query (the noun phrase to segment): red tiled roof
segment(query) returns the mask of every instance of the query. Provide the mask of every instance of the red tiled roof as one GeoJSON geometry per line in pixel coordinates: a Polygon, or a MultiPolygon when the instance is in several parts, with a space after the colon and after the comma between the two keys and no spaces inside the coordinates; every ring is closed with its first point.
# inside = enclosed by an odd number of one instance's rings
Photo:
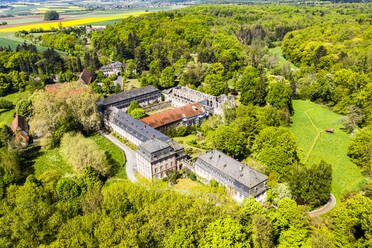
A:
{"type": "Polygon", "coordinates": [[[199,115],[205,112],[201,104],[199,103],[193,103],[182,107],[171,110],[170,110],[155,114],[151,116],[141,119],[141,121],[150,126],[153,128],[157,128],[166,125],[180,120],[184,118],[190,118],[194,116],[199,115]]]}

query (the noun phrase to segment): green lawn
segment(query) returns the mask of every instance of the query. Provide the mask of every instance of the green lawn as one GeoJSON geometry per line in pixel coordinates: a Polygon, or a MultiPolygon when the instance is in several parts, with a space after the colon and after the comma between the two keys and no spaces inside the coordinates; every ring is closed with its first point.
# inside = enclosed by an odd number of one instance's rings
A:
{"type": "Polygon", "coordinates": [[[307,165],[313,164],[323,160],[333,165],[333,182],[332,184],[333,192],[338,199],[346,193],[360,189],[360,185],[365,179],[360,170],[356,165],[351,162],[347,155],[347,151],[350,140],[349,134],[340,129],[343,127],[341,120],[342,116],[333,112],[325,107],[308,101],[298,100],[293,102],[295,112],[293,118],[293,124],[290,128],[295,135],[300,149],[300,156],[303,162],[307,165]],[[327,128],[332,128],[335,130],[334,134],[327,133],[323,130],[327,128]],[[319,136],[315,143],[314,140],[319,133],[319,136]],[[314,127],[310,120],[312,120],[314,127]]]}
{"type": "MultiPolygon", "coordinates": [[[[0,125],[4,125],[5,124],[10,126],[13,119],[13,115],[15,111],[16,110],[12,109],[8,111],[0,110],[0,125]]],[[[0,98],[13,102],[14,106],[16,104],[18,100],[28,97],[26,92],[17,92],[19,93],[14,93],[0,98]]]]}
{"type": "Polygon", "coordinates": [[[124,164],[125,160],[125,156],[121,149],[120,149],[100,134],[99,135],[98,133],[88,138],[93,140],[106,154],[110,162],[116,167],[116,171],[114,176],[113,177],[113,178],[117,178],[126,179],[127,178],[125,170],[125,166],[121,166],[124,164]]]}
{"type": "MultiPolygon", "coordinates": [[[[281,47],[279,46],[274,48],[269,49],[270,53],[277,56],[278,58],[278,64],[281,65],[287,61],[284,57],[282,53],[281,47]]],[[[292,69],[296,70],[298,69],[295,65],[291,63],[291,65],[290,63],[292,69]]]]}
{"type": "Polygon", "coordinates": [[[59,175],[63,176],[67,174],[75,174],[72,169],[72,168],[62,157],[62,156],[59,151],[59,147],[54,149],[45,151],[41,153],[41,155],[37,157],[34,161],[35,162],[33,166],[35,175],[37,178],[45,172],[48,171],[52,171],[50,170],[56,171],[59,175]]]}

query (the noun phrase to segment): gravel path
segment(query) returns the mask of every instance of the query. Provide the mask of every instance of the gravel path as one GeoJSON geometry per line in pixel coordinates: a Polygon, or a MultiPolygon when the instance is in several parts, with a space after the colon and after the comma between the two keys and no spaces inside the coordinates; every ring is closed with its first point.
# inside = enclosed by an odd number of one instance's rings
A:
{"type": "Polygon", "coordinates": [[[322,207],[313,211],[309,212],[309,216],[312,217],[318,216],[324,214],[328,212],[334,207],[336,203],[336,199],[332,193],[331,195],[329,201],[322,207]]]}
{"type": "Polygon", "coordinates": [[[134,174],[134,173],[136,169],[136,156],[135,151],[132,150],[113,136],[112,135],[101,132],[100,132],[103,136],[109,140],[118,147],[122,150],[123,150],[126,156],[126,173],[129,180],[134,183],[138,181],[134,174]]]}

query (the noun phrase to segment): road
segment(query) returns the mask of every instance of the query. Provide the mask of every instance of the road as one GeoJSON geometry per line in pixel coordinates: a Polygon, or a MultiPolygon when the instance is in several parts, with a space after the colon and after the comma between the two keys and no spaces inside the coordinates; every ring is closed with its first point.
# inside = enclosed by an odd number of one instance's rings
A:
{"type": "Polygon", "coordinates": [[[332,209],[335,205],[336,203],[336,199],[332,193],[329,200],[327,203],[327,204],[320,208],[313,211],[309,212],[309,216],[312,217],[318,216],[326,213],[332,209]]]}
{"type": "Polygon", "coordinates": [[[100,132],[103,136],[109,140],[118,147],[122,150],[123,150],[126,156],[126,173],[129,180],[134,183],[138,181],[134,174],[137,165],[136,162],[136,156],[135,151],[132,150],[113,136],[112,135],[101,132],[100,132]]]}

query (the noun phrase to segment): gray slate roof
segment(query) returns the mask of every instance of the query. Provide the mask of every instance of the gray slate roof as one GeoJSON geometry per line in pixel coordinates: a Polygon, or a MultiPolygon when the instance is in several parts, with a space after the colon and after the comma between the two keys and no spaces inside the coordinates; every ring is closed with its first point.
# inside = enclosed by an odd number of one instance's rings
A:
{"type": "Polygon", "coordinates": [[[110,121],[112,122],[116,125],[120,127],[130,134],[143,142],[145,142],[154,138],[164,141],[168,141],[170,138],[157,130],[153,128],[134,118],[123,111],[122,111],[115,107],[111,107],[110,121]]]}
{"type": "Polygon", "coordinates": [[[143,149],[150,153],[150,154],[167,148],[171,146],[170,145],[163,141],[156,139],[152,139],[147,141],[141,145],[141,149],[143,149]]]}
{"type": "Polygon", "coordinates": [[[146,94],[158,92],[160,92],[160,90],[151,85],[150,86],[146,86],[141,88],[132,90],[109,96],[105,98],[104,98],[102,102],[104,106],[116,103],[117,102],[123,101],[127,99],[129,99],[146,94]]]}
{"type": "Polygon", "coordinates": [[[246,186],[250,189],[263,182],[267,180],[267,176],[245,165],[221,152],[217,150],[213,150],[206,153],[198,157],[195,163],[207,169],[214,172],[214,174],[222,176],[236,182],[232,184],[245,191],[244,187],[240,187],[240,184],[246,186]]]}

